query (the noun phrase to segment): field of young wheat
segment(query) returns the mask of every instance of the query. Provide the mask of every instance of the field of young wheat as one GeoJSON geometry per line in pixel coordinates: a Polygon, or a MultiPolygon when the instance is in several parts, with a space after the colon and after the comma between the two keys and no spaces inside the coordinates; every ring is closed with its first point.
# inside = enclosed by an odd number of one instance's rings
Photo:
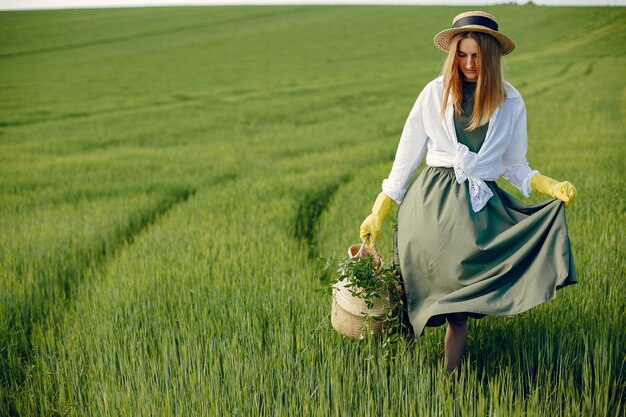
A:
{"type": "MultiPolygon", "coordinates": [[[[626,8],[551,8],[528,5],[485,8],[499,18],[501,30],[517,42],[517,51],[505,58],[506,76],[523,94],[528,110],[530,165],[548,175],[575,183],[580,197],[566,213],[580,283],[559,292],[557,299],[516,317],[488,317],[471,323],[461,380],[445,381],[443,361],[443,327],[427,329],[414,345],[401,341],[389,352],[377,340],[350,341],[333,331],[330,324],[330,295],[317,292],[329,277],[318,258],[341,256],[358,238],[358,230],[389,171],[404,121],[420,89],[440,72],[443,56],[430,41],[461,9],[457,7],[218,7],[0,12],[0,415],[19,416],[300,416],[443,416],[621,416],[625,412],[626,366],[626,235],[625,230],[626,8]]],[[[386,222],[378,248],[384,257],[390,256],[391,223],[386,222]]],[[[501,186],[522,198],[509,184],[501,186]]]]}

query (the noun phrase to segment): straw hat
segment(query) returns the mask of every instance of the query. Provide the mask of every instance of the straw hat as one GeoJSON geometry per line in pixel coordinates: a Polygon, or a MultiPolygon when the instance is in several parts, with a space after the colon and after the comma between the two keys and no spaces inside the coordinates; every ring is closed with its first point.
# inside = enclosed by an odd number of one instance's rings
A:
{"type": "Polygon", "coordinates": [[[513,51],[515,47],[514,43],[506,36],[498,31],[498,23],[493,15],[480,11],[470,11],[459,14],[453,19],[452,28],[444,30],[435,35],[433,41],[438,48],[444,51],[449,51],[451,39],[455,34],[466,32],[480,32],[488,34],[494,37],[500,44],[502,50],[502,54],[505,55],[513,51]]]}

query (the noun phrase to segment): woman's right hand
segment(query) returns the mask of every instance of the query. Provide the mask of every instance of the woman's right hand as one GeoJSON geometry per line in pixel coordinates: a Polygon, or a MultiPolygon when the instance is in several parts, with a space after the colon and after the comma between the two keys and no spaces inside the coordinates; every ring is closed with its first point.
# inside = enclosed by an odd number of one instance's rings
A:
{"type": "Polygon", "coordinates": [[[379,216],[374,214],[370,214],[362,223],[360,227],[360,238],[362,242],[366,242],[367,239],[371,237],[373,243],[378,240],[381,226],[382,222],[379,216]]]}
{"type": "Polygon", "coordinates": [[[393,200],[382,191],[378,196],[372,208],[372,213],[362,222],[360,229],[360,238],[364,243],[369,236],[373,244],[379,238],[381,226],[383,222],[386,218],[393,203],[393,200]]]}

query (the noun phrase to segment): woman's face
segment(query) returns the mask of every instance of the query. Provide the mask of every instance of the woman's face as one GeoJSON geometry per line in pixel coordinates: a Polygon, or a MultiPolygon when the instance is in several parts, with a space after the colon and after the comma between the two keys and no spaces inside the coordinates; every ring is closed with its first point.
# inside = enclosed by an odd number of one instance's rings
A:
{"type": "Polygon", "coordinates": [[[465,77],[466,80],[475,82],[478,78],[478,68],[477,64],[478,52],[479,51],[477,43],[473,38],[462,38],[458,44],[457,57],[459,67],[465,77]]]}

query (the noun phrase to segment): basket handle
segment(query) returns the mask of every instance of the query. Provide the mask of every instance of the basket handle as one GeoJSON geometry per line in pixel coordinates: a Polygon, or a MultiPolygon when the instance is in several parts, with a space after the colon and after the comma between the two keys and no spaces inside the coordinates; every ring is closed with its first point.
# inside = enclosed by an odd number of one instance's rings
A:
{"type": "Polygon", "coordinates": [[[359,250],[355,256],[360,258],[366,250],[370,251],[377,262],[381,265],[383,264],[382,258],[379,254],[375,246],[375,242],[371,235],[372,234],[368,234],[360,246],[359,250]],[[371,247],[367,247],[366,243],[369,241],[371,247]]]}

